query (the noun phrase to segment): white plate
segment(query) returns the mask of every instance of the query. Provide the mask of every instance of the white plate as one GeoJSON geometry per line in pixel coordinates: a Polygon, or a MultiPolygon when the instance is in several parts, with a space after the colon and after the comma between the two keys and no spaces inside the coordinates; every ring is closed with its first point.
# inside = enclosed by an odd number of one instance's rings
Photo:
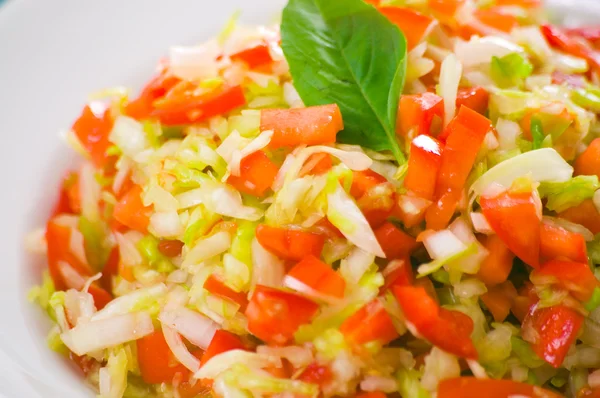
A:
{"type": "MultiPolygon", "coordinates": [[[[45,342],[47,322],[40,312],[26,301],[26,291],[38,278],[45,259],[27,256],[22,249],[23,235],[32,228],[43,224],[55,199],[57,185],[63,172],[75,157],[58,138],[58,131],[69,126],[82,107],[88,93],[101,88],[119,84],[138,85],[150,76],[156,61],[170,45],[204,40],[216,34],[234,10],[241,9],[244,23],[269,23],[283,5],[285,0],[105,0],[101,1],[65,0],[11,0],[0,11],[0,133],[3,141],[0,147],[0,180],[2,184],[0,246],[2,257],[0,287],[0,396],[19,398],[89,397],[93,395],[83,384],[77,373],[64,361],[47,349],[45,342]]],[[[576,17],[597,24],[600,6],[597,0],[577,1],[577,6],[560,6],[556,15],[567,16],[571,24],[576,17]]],[[[574,0],[557,1],[555,3],[574,4],[574,0]]]]}

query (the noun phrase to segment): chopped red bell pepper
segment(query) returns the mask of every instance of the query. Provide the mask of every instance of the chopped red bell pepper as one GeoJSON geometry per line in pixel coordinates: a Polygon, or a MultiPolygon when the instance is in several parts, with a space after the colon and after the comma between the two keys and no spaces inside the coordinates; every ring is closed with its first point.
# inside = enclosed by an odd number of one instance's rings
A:
{"type": "Polygon", "coordinates": [[[531,280],[535,283],[536,279],[542,278],[545,281],[551,281],[564,289],[569,290],[574,297],[582,302],[586,302],[592,297],[594,290],[598,285],[598,282],[590,268],[587,262],[583,263],[566,260],[558,260],[556,259],[545,263],[531,273],[531,280]]]}
{"type": "Polygon", "coordinates": [[[209,360],[215,356],[228,351],[238,349],[245,350],[246,346],[242,342],[238,336],[230,332],[221,329],[216,331],[201,359],[201,365],[203,365],[209,360]]]}
{"type": "Polygon", "coordinates": [[[82,145],[88,153],[94,165],[98,168],[104,168],[107,164],[109,158],[106,154],[107,149],[112,145],[109,141],[108,138],[113,126],[113,121],[108,106],[101,103],[93,103],[85,106],[82,113],[72,126],[72,130],[75,134],[82,145]]]}
{"type": "MultiPolygon", "coordinates": [[[[473,16],[477,19],[479,23],[501,32],[510,33],[515,28],[519,26],[519,21],[517,17],[504,11],[501,7],[492,7],[490,8],[474,10],[473,16]]],[[[461,36],[467,39],[474,35],[478,35],[482,36],[489,35],[489,29],[482,28],[478,25],[471,24],[461,27],[461,36]]]]}
{"type": "Polygon", "coordinates": [[[198,88],[193,86],[183,92],[172,95],[170,94],[153,102],[153,109],[149,115],[156,118],[163,124],[167,126],[192,124],[205,121],[212,117],[228,113],[246,104],[246,100],[241,86],[227,86],[225,85],[208,92],[198,94],[198,88]]]}
{"type": "Polygon", "coordinates": [[[360,209],[372,228],[377,228],[383,224],[391,215],[396,204],[395,197],[396,197],[395,188],[391,183],[386,182],[375,186],[369,189],[357,202],[357,204],[360,209]]]}
{"type": "Polygon", "coordinates": [[[413,192],[418,196],[428,200],[433,200],[439,170],[441,166],[441,158],[443,150],[441,144],[436,140],[426,135],[421,135],[412,140],[407,170],[404,181],[405,188],[413,192]]]}
{"type": "Polygon", "coordinates": [[[456,377],[458,378],[446,379],[441,381],[438,386],[437,395],[438,398],[480,398],[485,391],[485,398],[500,398],[515,397],[519,396],[533,398],[560,398],[561,395],[548,390],[544,390],[536,385],[517,382],[510,380],[485,379],[472,377],[456,377]]]}
{"type": "Polygon", "coordinates": [[[185,377],[189,374],[189,370],[187,369],[176,360],[166,342],[161,330],[155,330],[154,332],[136,341],[138,362],[142,379],[149,384],[171,383],[173,379],[178,373],[185,377]]]}
{"type": "Polygon", "coordinates": [[[556,368],[560,367],[571,346],[576,340],[584,320],[584,316],[573,309],[562,305],[552,307],[544,308],[532,307],[523,322],[522,330],[523,338],[529,341],[534,352],[541,358],[551,365],[556,368]]]}
{"type": "Polygon", "coordinates": [[[387,344],[399,337],[391,318],[379,298],[376,298],[371,301],[345,320],[340,327],[340,331],[343,333],[347,340],[357,344],[363,344],[374,341],[378,341],[383,345],[387,344]]]}
{"type": "Polygon", "coordinates": [[[437,23],[434,19],[409,8],[399,7],[382,7],[378,10],[384,15],[403,32],[406,38],[408,52],[412,49],[427,37],[437,23]]]}
{"type": "Polygon", "coordinates": [[[308,255],[293,267],[288,273],[286,278],[292,278],[296,281],[312,289],[321,295],[328,296],[340,299],[343,298],[346,285],[344,278],[328,265],[312,255],[308,255]]]}
{"type": "Polygon", "coordinates": [[[441,197],[426,209],[425,214],[426,225],[428,229],[435,230],[440,230],[446,228],[455,213],[463,193],[462,191],[456,191],[452,190],[441,195],[441,197]]]}
{"type": "Polygon", "coordinates": [[[152,209],[152,207],[144,207],[141,196],[143,192],[141,187],[135,185],[123,196],[115,206],[113,212],[113,218],[119,223],[137,231],[144,233],[146,232],[149,224],[149,213],[152,209]]]}
{"type": "Polygon", "coordinates": [[[312,255],[319,259],[325,242],[325,237],[320,234],[300,230],[271,227],[260,223],[256,230],[256,237],[259,242],[264,248],[282,259],[295,261],[299,261],[308,255],[312,255]]]}
{"type": "Polygon", "coordinates": [[[376,186],[387,182],[387,179],[383,176],[369,169],[362,171],[353,171],[353,177],[350,192],[351,196],[358,200],[363,196],[371,189],[376,186]]]}
{"type": "Polygon", "coordinates": [[[203,286],[208,291],[213,294],[230,300],[236,303],[240,306],[240,311],[244,312],[246,308],[248,303],[247,294],[243,292],[237,292],[232,289],[226,285],[216,276],[211,274],[206,280],[203,286]]]}
{"type": "Polygon", "coordinates": [[[425,93],[413,95],[402,95],[400,101],[398,115],[398,122],[397,134],[406,138],[412,129],[415,129],[414,135],[438,135],[431,131],[433,122],[436,117],[439,119],[440,125],[444,118],[444,107],[443,98],[433,93],[425,92],[425,93]]]}
{"type": "Polygon", "coordinates": [[[481,296],[481,300],[490,312],[496,322],[503,322],[510,313],[511,308],[518,293],[512,282],[507,281],[499,285],[493,286],[488,288],[488,291],[481,296]]]}
{"type": "Polygon", "coordinates": [[[143,89],[138,98],[128,103],[125,108],[125,114],[137,120],[150,119],[153,108],[153,102],[163,97],[174,87],[182,81],[170,73],[166,65],[160,65],[160,69],[156,76],[151,79],[143,89]]]}
{"type": "Polygon", "coordinates": [[[415,248],[419,246],[415,239],[398,228],[390,222],[386,222],[375,230],[375,235],[379,243],[385,254],[387,259],[396,259],[405,257],[410,255],[415,248]]]}
{"type": "Polygon", "coordinates": [[[469,108],[482,115],[485,115],[488,109],[489,95],[488,91],[484,88],[479,86],[474,86],[476,87],[459,88],[457,95],[456,104],[456,109],[460,109],[463,105],[469,108]]]}
{"type": "Polygon", "coordinates": [[[470,337],[473,330],[473,322],[470,317],[462,313],[443,309],[430,297],[424,288],[408,286],[394,286],[392,290],[403,311],[406,320],[412,324],[418,333],[434,345],[448,352],[464,358],[477,359],[478,354],[470,337]]]}
{"type": "Polygon", "coordinates": [[[544,261],[561,258],[583,263],[587,263],[588,260],[586,243],[584,238],[581,234],[569,231],[560,226],[546,222],[542,222],[540,238],[540,256],[544,261]]]}
{"type": "Polygon", "coordinates": [[[547,24],[540,27],[542,33],[550,45],[563,51],[571,55],[587,60],[591,67],[597,71],[600,71],[600,52],[590,47],[580,40],[569,35],[562,28],[547,24]]]}
{"type": "Polygon", "coordinates": [[[245,49],[230,56],[231,60],[236,61],[240,61],[246,63],[250,69],[254,69],[260,66],[269,64],[273,62],[270,52],[269,47],[266,43],[262,43],[253,47],[245,49]]]}
{"type": "Polygon", "coordinates": [[[312,301],[302,296],[261,285],[257,285],[245,313],[248,320],[248,331],[255,336],[269,344],[280,345],[284,345],[293,339],[294,334],[302,324],[309,323],[318,310],[318,305],[312,301]]]}
{"type": "Polygon", "coordinates": [[[494,231],[512,252],[531,267],[537,267],[539,263],[541,224],[538,214],[536,199],[533,192],[518,193],[506,191],[494,197],[480,197],[480,203],[483,214],[494,231]]]}
{"type": "Polygon", "coordinates": [[[266,191],[270,189],[278,173],[278,167],[274,162],[270,160],[264,151],[257,151],[242,159],[240,165],[240,176],[229,176],[227,182],[233,186],[239,191],[252,195],[260,197],[264,195],[266,191]]]}
{"type": "Polygon", "coordinates": [[[273,149],[285,147],[295,147],[299,145],[310,145],[331,144],[335,142],[337,133],[343,129],[343,122],[341,112],[336,103],[330,105],[314,106],[305,108],[293,109],[265,109],[261,111],[261,118],[260,127],[261,131],[273,130],[273,134],[269,147],[273,149]]]}
{"type": "Polygon", "coordinates": [[[47,253],[49,272],[55,286],[56,290],[66,290],[70,288],[81,289],[83,286],[72,286],[66,281],[61,270],[60,262],[63,262],[67,264],[76,272],[84,278],[91,276],[91,271],[88,265],[82,262],[70,251],[71,229],[69,226],[62,225],[53,218],[47,223],[46,230],[47,253]]]}
{"type": "Polygon", "coordinates": [[[477,277],[488,286],[492,286],[500,284],[506,281],[512,269],[514,257],[514,255],[498,235],[491,235],[482,239],[482,243],[488,252],[488,254],[482,263],[478,272],[477,277]]]}
{"type": "Polygon", "coordinates": [[[52,217],[62,214],[79,214],[81,211],[81,207],[79,191],[78,174],[72,171],[67,173],[62,180],[58,199],[52,212],[52,217]]]}

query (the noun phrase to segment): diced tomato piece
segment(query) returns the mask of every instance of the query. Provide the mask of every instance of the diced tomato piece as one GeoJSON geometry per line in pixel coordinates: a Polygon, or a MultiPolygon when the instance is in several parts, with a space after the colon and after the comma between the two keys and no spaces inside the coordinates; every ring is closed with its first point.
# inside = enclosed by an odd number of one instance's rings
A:
{"type": "Polygon", "coordinates": [[[298,376],[298,380],[309,383],[316,384],[322,386],[330,382],[333,378],[333,374],[331,370],[328,366],[318,364],[313,362],[306,367],[302,373],[298,376]]]}
{"type": "Polygon", "coordinates": [[[533,192],[517,193],[507,191],[495,197],[480,197],[480,203],[483,214],[492,228],[511,251],[527,264],[533,267],[537,267],[539,263],[539,253],[541,229],[541,223],[538,214],[536,201],[533,192]]]}
{"type": "Polygon", "coordinates": [[[588,260],[586,243],[584,238],[581,234],[569,231],[564,228],[557,225],[546,222],[542,222],[540,240],[540,255],[543,260],[550,260],[560,258],[568,259],[576,262],[587,263],[588,260]]]}
{"type": "Polygon", "coordinates": [[[372,228],[377,228],[383,224],[391,215],[396,204],[395,197],[396,195],[394,186],[390,183],[386,182],[375,186],[369,189],[357,202],[357,204],[360,209],[372,228]]]}
{"type": "Polygon", "coordinates": [[[406,138],[412,129],[415,129],[414,135],[436,135],[438,134],[432,133],[432,124],[436,117],[439,119],[440,125],[444,118],[444,107],[443,98],[433,93],[425,92],[425,93],[413,95],[402,95],[400,101],[398,115],[398,121],[397,134],[406,138]]]}
{"type": "Polygon", "coordinates": [[[530,342],[532,348],[537,355],[551,365],[556,368],[560,367],[571,346],[575,341],[584,321],[584,317],[576,311],[568,307],[561,305],[552,307],[542,308],[532,307],[524,320],[522,328],[524,338],[530,342]]]}
{"type": "Polygon", "coordinates": [[[242,342],[238,336],[230,332],[220,329],[215,332],[215,333],[209,345],[204,353],[203,353],[201,361],[201,365],[204,365],[210,359],[219,354],[232,350],[238,349],[245,350],[246,346],[242,342]]]}
{"type": "Polygon", "coordinates": [[[260,197],[264,195],[266,191],[270,188],[274,181],[278,172],[278,168],[275,163],[270,160],[264,151],[257,151],[242,159],[240,166],[240,176],[230,176],[226,181],[240,191],[248,194],[260,197]]]}
{"type": "Polygon", "coordinates": [[[600,52],[596,51],[585,44],[581,41],[570,36],[560,28],[555,26],[546,24],[540,27],[542,33],[550,45],[571,55],[587,60],[591,67],[597,71],[600,71],[600,52]]]}
{"type": "Polygon", "coordinates": [[[565,260],[555,260],[557,259],[545,263],[531,273],[531,281],[536,283],[536,279],[540,278],[545,281],[554,279],[554,283],[563,288],[570,291],[574,297],[583,302],[587,302],[591,297],[598,283],[587,262],[583,263],[565,260]]]}
{"type": "Polygon", "coordinates": [[[250,69],[254,69],[260,66],[266,65],[273,62],[269,49],[269,45],[262,43],[250,48],[245,49],[230,56],[231,60],[236,61],[240,61],[246,63],[250,69]]]}
{"type": "Polygon", "coordinates": [[[344,278],[328,265],[312,255],[308,255],[301,261],[294,266],[288,273],[286,278],[292,278],[296,281],[301,283],[309,287],[320,294],[336,298],[343,298],[346,285],[344,278]]]}
{"type": "Polygon", "coordinates": [[[184,245],[182,241],[176,240],[160,240],[157,246],[158,250],[164,255],[168,257],[176,257],[180,255],[182,251],[184,245]]]}
{"type": "Polygon", "coordinates": [[[413,192],[417,195],[428,200],[433,200],[439,170],[441,165],[442,147],[438,141],[426,135],[421,135],[412,140],[407,172],[404,181],[405,188],[413,192]]]}
{"type": "Polygon", "coordinates": [[[131,188],[120,200],[115,206],[113,212],[113,218],[120,223],[132,229],[145,233],[147,230],[149,223],[149,213],[152,208],[144,206],[142,200],[142,188],[136,185],[131,188]]]}
{"type": "Polygon", "coordinates": [[[325,237],[320,234],[300,230],[272,227],[262,224],[256,228],[256,236],[259,242],[264,248],[282,259],[296,261],[302,260],[306,255],[312,255],[319,259],[325,242],[325,237]]]}
{"type": "Polygon", "coordinates": [[[141,92],[138,98],[128,103],[125,108],[125,114],[137,120],[142,120],[150,118],[153,108],[152,104],[158,99],[164,97],[174,86],[178,84],[181,80],[170,73],[166,65],[162,65],[157,75],[151,79],[141,92]]]}
{"type": "Polygon", "coordinates": [[[441,195],[441,197],[426,209],[425,215],[426,225],[429,230],[439,230],[443,229],[448,225],[458,206],[462,195],[462,191],[451,190],[441,195]]]}
{"type": "Polygon", "coordinates": [[[412,268],[410,261],[407,257],[402,259],[394,260],[389,264],[384,273],[385,282],[382,288],[381,287],[381,292],[384,292],[394,286],[407,286],[413,284],[414,278],[412,268]],[[386,273],[388,269],[392,270],[388,273],[386,273]]]}
{"type": "Polygon", "coordinates": [[[510,380],[485,379],[472,377],[459,377],[457,378],[447,379],[443,380],[439,383],[437,397],[440,398],[480,398],[482,393],[485,392],[485,398],[505,398],[515,396],[520,396],[534,398],[560,398],[561,395],[548,390],[544,390],[536,385],[517,382],[510,380]]]}
{"type": "Polygon", "coordinates": [[[395,259],[405,257],[411,254],[411,253],[418,245],[415,239],[398,228],[390,222],[386,222],[374,231],[377,239],[387,258],[390,259],[395,259]]]}
{"type": "Polygon", "coordinates": [[[456,109],[460,109],[463,105],[469,108],[482,115],[485,115],[488,109],[489,94],[485,88],[478,86],[473,87],[465,88],[459,88],[457,95],[456,104],[456,109]]]}
{"type": "Polygon", "coordinates": [[[584,227],[588,229],[594,234],[600,233],[600,215],[592,199],[587,199],[577,206],[570,208],[559,214],[559,217],[565,219],[574,223],[583,225],[584,227]]]}
{"type": "Polygon", "coordinates": [[[505,283],[488,288],[488,291],[481,296],[482,301],[490,312],[496,322],[503,322],[509,314],[515,298],[518,296],[517,290],[510,281],[503,282],[505,283]]]}
{"type": "Polygon", "coordinates": [[[260,127],[261,131],[273,130],[273,134],[269,147],[273,149],[285,147],[295,147],[299,145],[310,145],[331,144],[335,142],[337,133],[343,129],[343,122],[341,112],[336,103],[330,105],[314,106],[305,108],[293,109],[265,109],[261,111],[261,120],[260,127]]]}
{"type": "MultiPolygon", "coordinates": [[[[494,7],[491,8],[474,10],[473,16],[477,19],[479,23],[496,30],[506,33],[510,33],[515,28],[519,26],[519,21],[517,17],[509,13],[503,11],[502,8],[494,7]]],[[[484,36],[489,34],[489,29],[482,28],[478,25],[470,24],[461,28],[462,35],[465,39],[469,39],[473,35],[480,35],[484,36]]]]}
{"type": "Polygon", "coordinates": [[[399,337],[391,318],[379,298],[376,298],[364,306],[351,316],[344,321],[340,327],[340,330],[348,340],[356,344],[363,344],[374,341],[378,341],[383,345],[387,344],[399,337]]]}
{"type": "Polygon", "coordinates": [[[292,340],[294,334],[300,326],[311,321],[319,308],[317,304],[303,296],[260,285],[257,285],[245,313],[248,320],[248,331],[260,339],[270,344],[283,345],[292,340]]]}
{"type": "Polygon", "coordinates": [[[245,311],[248,303],[247,294],[243,292],[237,292],[232,289],[223,283],[220,279],[213,275],[210,275],[206,280],[203,287],[211,293],[215,295],[223,297],[228,299],[238,304],[241,312],[245,311]]]}
{"type": "Polygon", "coordinates": [[[94,165],[98,168],[103,168],[107,163],[108,157],[106,154],[107,149],[112,145],[109,141],[108,137],[113,125],[113,120],[110,114],[110,109],[105,105],[101,103],[94,103],[85,106],[82,113],[72,126],[72,130],[75,134],[82,145],[88,153],[94,165]]]}
{"type": "Polygon", "coordinates": [[[445,132],[447,139],[445,147],[441,157],[442,159],[437,185],[437,189],[438,197],[449,190],[462,189],[468,177],[484,139],[487,133],[493,129],[490,120],[471,109],[462,105],[457,115],[448,125],[445,132]]]}
{"type": "Polygon", "coordinates": [[[463,5],[465,4],[466,0],[428,0],[427,4],[429,8],[434,15],[438,19],[445,24],[452,25],[456,24],[456,14],[463,5]]]}
{"type": "Polygon", "coordinates": [[[350,193],[355,199],[359,199],[367,193],[371,189],[376,186],[387,182],[387,179],[383,176],[369,169],[362,171],[354,171],[353,174],[352,185],[351,183],[350,193]]]}
{"type": "Polygon", "coordinates": [[[403,311],[406,320],[411,323],[422,336],[436,346],[448,352],[464,358],[477,359],[478,354],[469,335],[473,332],[473,321],[467,316],[459,312],[442,309],[428,294],[424,288],[408,286],[394,286],[393,291],[403,311]]]}
{"type": "Polygon", "coordinates": [[[212,117],[225,114],[246,104],[246,100],[241,86],[221,86],[209,92],[197,94],[198,88],[194,86],[179,95],[170,95],[155,101],[150,116],[157,118],[164,126],[183,125],[202,122],[207,120],[212,117]]]}
{"type": "Polygon", "coordinates": [[[79,198],[79,194],[78,173],[70,171],[66,174],[62,180],[58,199],[52,212],[52,217],[62,214],[79,214],[81,211],[81,206],[79,198]]]}
{"type": "Polygon", "coordinates": [[[584,152],[579,155],[576,160],[574,164],[575,175],[597,175],[600,179],[600,138],[595,138],[589,145],[584,152]]]}
{"type": "Polygon", "coordinates": [[[512,268],[514,257],[514,255],[498,235],[491,235],[482,239],[482,243],[489,253],[482,263],[478,272],[477,277],[488,286],[493,286],[502,283],[507,280],[512,268]]]}
{"type": "Polygon", "coordinates": [[[136,341],[138,362],[142,378],[146,383],[150,384],[171,383],[173,379],[178,373],[184,376],[188,375],[189,371],[175,359],[168,346],[161,330],[155,330],[154,332],[136,341]]]}
{"type": "Polygon", "coordinates": [[[434,19],[409,8],[399,7],[382,7],[378,10],[384,15],[404,33],[407,43],[407,50],[409,51],[426,38],[435,26],[437,23],[434,19]]]}

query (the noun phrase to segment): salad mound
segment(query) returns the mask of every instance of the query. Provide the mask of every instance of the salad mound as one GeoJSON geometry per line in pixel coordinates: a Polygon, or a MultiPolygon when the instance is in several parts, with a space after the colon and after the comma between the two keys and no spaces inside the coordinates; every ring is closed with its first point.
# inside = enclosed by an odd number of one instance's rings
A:
{"type": "Polygon", "coordinates": [[[76,364],[101,397],[277,397],[435,398],[600,397],[600,181],[600,124],[600,28],[568,29],[547,23],[539,0],[290,0],[277,27],[243,27],[233,18],[217,38],[194,47],[173,47],[139,94],[115,87],[94,94],[66,135],[67,143],[84,158],[80,167],[64,175],[55,207],[44,228],[29,235],[27,246],[47,256],[48,268],[41,284],[29,293],[54,322],[47,341],[50,347],[76,364]]]}

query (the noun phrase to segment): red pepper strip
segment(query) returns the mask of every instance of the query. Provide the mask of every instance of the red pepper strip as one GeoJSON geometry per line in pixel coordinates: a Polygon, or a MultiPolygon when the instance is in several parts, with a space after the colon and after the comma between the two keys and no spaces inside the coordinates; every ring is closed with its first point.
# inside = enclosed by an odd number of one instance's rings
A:
{"type": "Polygon", "coordinates": [[[113,212],[113,218],[119,223],[137,231],[145,233],[149,224],[149,213],[153,207],[145,207],[141,198],[142,190],[139,186],[135,185],[125,194],[115,206],[113,212]]]}
{"type": "Polygon", "coordinates": [[[238,336],[234,334],[221,329],[216,331],[209,345],[206,350],[202,356],[201,361],[201,365],[204,365],[209,360],[215,356],[228,351],[236,349],[240,349],[245,350],[246,348],[238,336]]]}
{"type": "Polygon", "coordinates": [[[436,185],[436,196],[438,201],[429,208],[426,216],[428,229],[440,229],[445,227],[449,222],[455,210],[461,195],[464,185],[473,166],[480,148],[486,135],[492,128],[490,120],[467,107],[462,106],[457,115],[447,126],[444,135],[448,137],[441,158],[441,164],[436,185]]]}
{"type": "Polygon", "coordinates": [[[537,386],[530,384],[517,382],[510,380],[483,379],[472,377],[460,377],[456,378],[443,380],[439,383],[437,397],[440,398],[480,398],[484,392],[486,398],[505,398],[513,396],[519,396],[533,398],[561,398],[561,395],[548,390],[544,390],[537,386]]]}
{"type": "Polygon", "coordinates": [[[397,7],[382,7],[378,10],[384,15],[404,33],[407,43],[407,51],[411,50],[428,36],[437,23],[434,19],[409,8],[397,7]]]}
{"type": "Polygon", "coordinates": [[[507,191],[495,197],[480,197],[480,203],[483,214],[494,231],[512,252],[533,268],[539,265],[539,257],[541,229],[541,224],[538,216],[536,200],[532,192],[526,193],[516,193],[507,191]]]}
{"type": "Polygon", "coordinates": [[[319,308],[317,304],[303,296],[260,285],[257,285],[245,313],[248,320],[248,331],[255,336],[269,344],[280,345],[284,345],[293,339],[294,334],[301,325],[309,323],[319,308]]]}
{"type": "Polygon", "coordinates": [[[246,63],[250,69],[254,69],[260,66],[269,64],[273,62],[269,49],[269,45],[263,43],[253,47],[243,50],[234,54],[230,56],[231,60],[236,61],[240,61],[246,63]]]}
{"type": "Polygon", "coordinates": [[[364,306],[351,316],[344,321],[340,327],[340,330],[348,340],[356,344],[363,344],[374,341],[378,341],[383,345],[387,344],[399,337],[391,318],[378,297],[364,306]]]}
{"type": "Polygon", "coordinates": [[[569,35],[561,29],[555,26],[546,24],[540,27],[541,31],[551,46],[559,49],[571,55],[587,60],[591,67],[598,72],[600,72],[600,52],[597,51],[589,47],[581,41],[569,35]]]}
{"type": "Polygon", "coordinates": [[[394,286],[408,286],[413,283],[414,279],[412,268],[410,261],[407,257],[402,259],[394,260],[388,266],[392,270],[388,273],[384,274],[384,278],[385,282],[383,286],[380,291],[382,293],[390,289],[394,286]]]}
{"type": "Polygon", "coordinates": [[[414,135],[437,135],[432,133],[432,124],[436,116],[440,120],[440,125],[444,118],[444,105],[442,97],[432,93],[427,92],[422,94],[410,95],[402,95],[400,101],[398,115],[398,122],[397,134],[406,138],[412,129],[415,129],[414,135]]]}
{"type": "Polygon", "coordinates": [[[465,314],[455,311],[451,311],[440,308],[434,299],[430,297],[425,289],[421,287],[403,286],[394,286],[393,292],[401,307],[407,321],[411,323],[418,333],[434,345],[452,354],[469,359],[478,359],[478,354],[470,337],[473,330],[473,321],[465,314]]]}
{"type": "Polygon", "coordinates": [[[568,209],[558,215],[558,216],[574,223],[583,225],[584,227],[588,229],[594,234],[600,233],[600,215],[592,199],[587,199],[577,206],[568,209]]]}
{"type": "Polygon", "coordinates": [[[240,176],[230,176],[227,181],[239,191],[259,197],[263,196],[267,190],[269,190],[275,179],[278,172],[278,168],[276,164],[268,158],[264,151],[258,151],[247,156],[241,160],[240,167],[240,176]]]}
{"type": "Polygon", "coordinates": [[[542,222],[540,240],[540,256],[544,261],[560,258],[567,259],[582,263],[588,263],[586,242],[584,238],[581,234],[569,231],[564,228],[557,225],[546,222],[542,222]]]}
{"type": "Polygon", "coordinates": [[[554,259],[540,266],[540,268],[533,271],[530,276],[532,282],[536,283],[537,280],[543,279],[545,283],[548,279],[562,288],[570,291],[575,298],[582,302],[586,302],[591,299],[595,288],[598,286],[598,282],[590,268],[587,262],[583,263],[571,261],[554,259]]]}
{"type": "Polygon", "coordinates": [[[256,236],[258,241],[264,248],[282,259],[286,260],[299,261],[308,255],[312,255],[319,258],[325,242],[325,237],[320,234],[299,230],[271,227],[260,223],[256,230],[256,236]]]}
{"type": "Polygon", "coordinates": [[[266,109],[261,111],[261,120],[260,127],[261,131],[273,130],[273,134],[269,147],[273,149],[285,147],[295,147],[299,145],[311,145],[330,144],[335,143],[337,133],[343,129],[343,122],[341,113],[336,103],[330,105],[314,106],[305,108],[293,109],[266,109]]]}
{"type": "Polygon", "coordinates": [[[72,130],[75,134],[82,145],[88,153],[94,165],[98,168],[104,168],[107,164],[109,158],[106,154],[107,149],[112,145],[109,141],[108,137],[113,125],[113,121],[108,107],[101,103],[94,103],[84,107],[82,113],[72,126],[72,130]]]}
{"type": "Polygon", "coordinates": [[[193,86],[181,93],[171,93],[167,96],[153,102],[153,109],[150,116],[157,118],[162,124],[167,126],[191,124],[205,121],[214,116],[225,114],[246,104],[246,100],[241,86],[227,86],[225,85],[217,88],[210,92],[197,94],[198,88],[193,86]]]}
{"type": "Polygon", "coordinates": [[[308,255],[303,260],[298,263],[288,272],[287,277],[292,278],[319,293],[323,295],[341,299],[343,298],[346,285],[344,278],[328,265],[312,255],[308,255]]]}
{"type": "Polygon", "coordinates": [[[413,192],[418,196],[428,200],[433,200],[439,170],[441,166],[441,158],[443,150],[441,144],[435,139],[425,135],[420,135],[412,141],[408,163],[408,167],[404,182],[405,188],[413,192]]]}
{"type": "Polygon", "coordinates": [[[223,283],[220,279],[213,275],[210,275],[204,283],[203,287],[211,293],[215,295],[223,297],[237,303],[240,307],[241,312],[245,311],[248,303],[247,294],[242,292],[237,292],[232,289],[223,283]]]}
{"type": "Polygon", "coordinates": [[[49,272],[54,284],[56,290],[66,290],[70,288],[75,288],[79,289],[83,286],[73,286],[68,284],[62,273],[60,263],[64,262],[82,277],[91,276],[91,271],[87,265],[83,263],[74,255],[70,251],[71,229],[70,227],[59,224],[55,219],[51,219],[47,224],[46,229],[46,239],[48,251],[47,253],[49,272]]]}
{"type": "Polygon", "coordinates": [[[538,308],[533,305],[523,322],[522,330],[523,338],[529,341],[534,352],[541,358],[551,365],[556,368],[560,367],[571,346],[575,341],[584,321],[584,317],[576,311],[568,307],[561,305],[547,308],[538,308]]]}
{"type": "Polygon", "coordinates": [[[375,230],[375,235],[386,256],[389,260],[401,258],[409,256],[416,247],[418,247],[418,244],[414,238],[395,226],[395,225],[389,222],[386,222],[375,230]]]}

